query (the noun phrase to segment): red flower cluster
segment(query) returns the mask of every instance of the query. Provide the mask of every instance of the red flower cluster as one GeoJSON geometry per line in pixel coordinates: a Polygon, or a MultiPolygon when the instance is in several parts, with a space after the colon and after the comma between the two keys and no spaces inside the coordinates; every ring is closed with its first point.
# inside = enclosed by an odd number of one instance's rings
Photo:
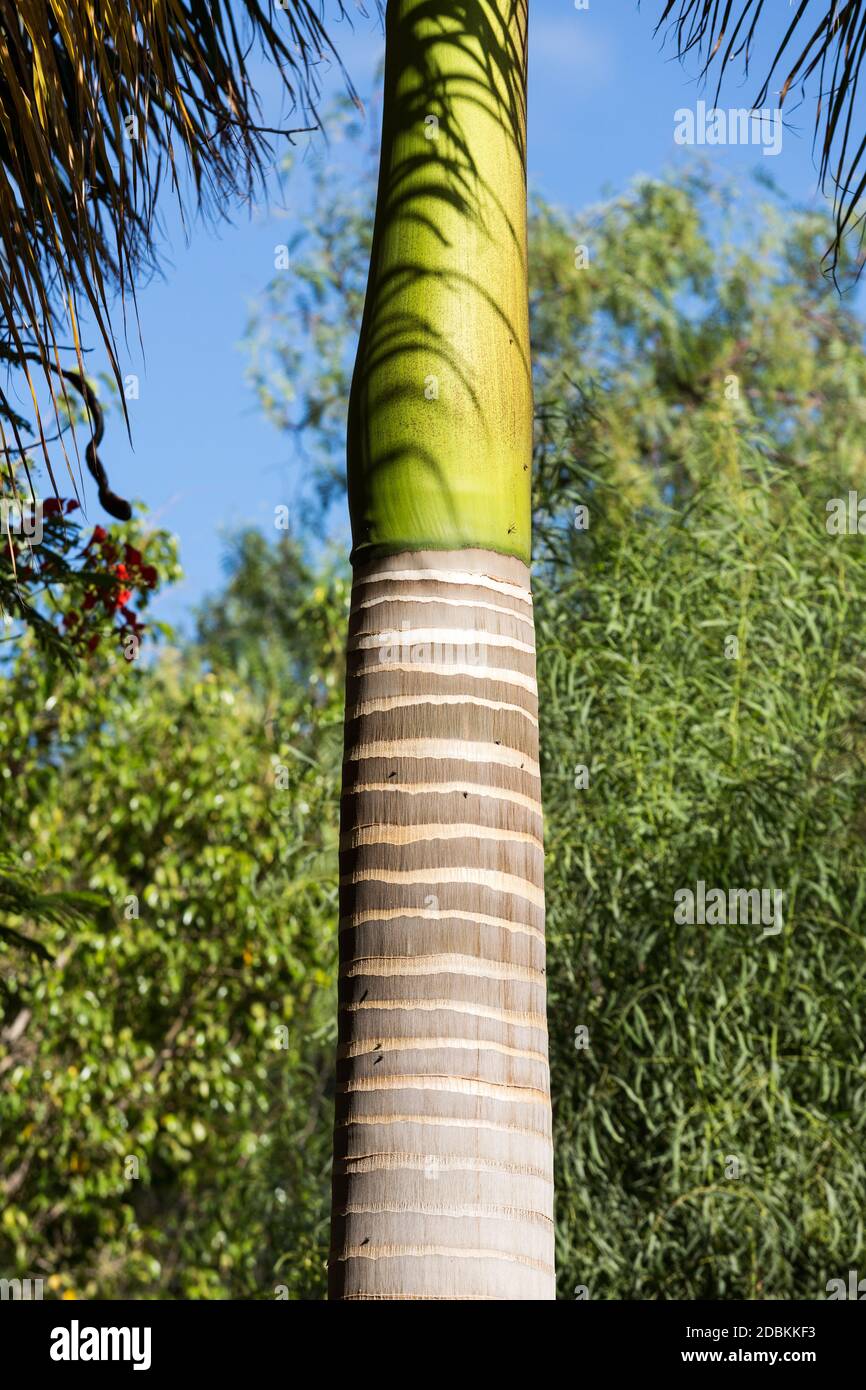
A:
{"type": "Polygon", "coordinates": [[[42,500],[41,505],[42,518],[65,514],[68,515],[79,508],[79,503],[74,499],[65,500],[57,497],[50,497],[42,500]]]}
{"type": "MultiPolygon", "coordinates": [[[[135,590],[144,591],[154,588],[159,579],[156,567],[144,563],[142,552],[128,544],[118,545],[103,527],[97,525],[83,552],[93,567],[101,570],[104,582],[85,591],[82,606],[83,613],[88,613],[100,606],[108,616],[115,620],[114,630],[123,645],[128,644],[130,638],[140,639],[145,625],[130,605],[135,590]]],[[[89,624],[82,614],[72,610],[65,615],[64,624],[71,636],[92,651],[100,644],[100,632],[87,632],[89,624]]]]}

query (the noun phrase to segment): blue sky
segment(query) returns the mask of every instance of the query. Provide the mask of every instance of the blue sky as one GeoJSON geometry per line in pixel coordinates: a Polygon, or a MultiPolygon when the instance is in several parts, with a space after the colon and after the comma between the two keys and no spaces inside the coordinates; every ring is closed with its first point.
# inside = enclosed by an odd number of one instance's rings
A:
{"type": "MultiPolygon", "coordinates": [[[[109,420],[102,452],[116,492],[145,500],[155,521],[178,535],[186,579],[157,602],[157,616],[185,628],[193,605],[222,582],[223,532],[243,524],[272,526],[275,504],[291,503],[296,470],[291,443],[264,420],[244,376],[245,361],[240,345],[251,304],[273,273],[275,244],[289,242],[308,193],[303,171],[265,206],[239,211],[233,226],[192,226],[188,245],[169,194],[164,200],[165,252],[163,276],[140,289],[139,304],[143,359],[133,325],[128,346],[122,345],[122,369],[140,376],[140,398],[129,402],[133,433],[132,449],[119,416],[109,420]]],[[[590,0],[589,10],[576,10],[573,0],[530,0],[529,176],[531,185],[557,203],[576,208],[622,188],[636,173],[658,174],[689,154],[674,143],[675,111],[711,95],[695,86],[695,66],[684,69],[652,34],[660,0],[644,0],[639,12],[633,0],[590,0]]],[[[713,147],[720,172],[747,174],[763,162],[790,197],[804,202],[818,199],[811,147],[811,107],[793,114],[778,157],[766,158],[757,147],[713,147]]],[[[384,40],[377,19],[354,15],[354,33],[334,22],[330,30],[361,95],[368,96],[384,40]]],[[[728,79],[721,106],[750,106],[757,90],[755,77],[741,83],[738,73],[728,79]]],[[[266,124],[279,124],[278,88],[273,73],[262,72],[266,124]]],[[[340,76],[335,71],[323,77],[324,95],[340,90],[340,76]]],[[[89,520],[103,521],[93,487],[88,492],[89,520]]],[[[787,18],[787,7],[777,0],[777,19],[787,18]]],[[[88,364],[96,370],[100,356],[93,352],[88,364]]],[[[326,18],[331,18],[332,0],[325,0],[326,18]]]]}

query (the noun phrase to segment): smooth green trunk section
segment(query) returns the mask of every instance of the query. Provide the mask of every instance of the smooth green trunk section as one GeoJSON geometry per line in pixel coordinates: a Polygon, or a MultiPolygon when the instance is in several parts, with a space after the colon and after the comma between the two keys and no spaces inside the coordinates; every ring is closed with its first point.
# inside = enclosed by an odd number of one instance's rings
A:
{"type": "Polygon", "coordinates": [[[348,479],[355,563],[406,549],[483,548],[529,560],[532,409],[527,287],[525,135],[526,2],[391,0],[387,11],[382,153],[369,282],[349,408],[348,479]]]}

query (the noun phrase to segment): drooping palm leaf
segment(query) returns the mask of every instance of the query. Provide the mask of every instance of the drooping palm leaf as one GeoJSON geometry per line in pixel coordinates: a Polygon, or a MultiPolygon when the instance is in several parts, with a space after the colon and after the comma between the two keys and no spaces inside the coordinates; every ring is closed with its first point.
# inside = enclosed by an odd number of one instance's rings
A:
{"type": "MultiPolygon", "coordinates": [[[[279,132],[262,128],[250,57],[257,52],[279,67],[296,128],[316,123],[317,63],[326,54],[340,64],[313,0],[122,0],[0,0],[0,341],[28,378],[40,439],[44,443],[28,357],[35,353],[56,406],[52,377],[59,367],[57,328],[64,321],[83,377],[78,327],[79,308],[87,312],[107,346],[114,371],[119,376],[109,295],[119,290],[124,312],[135,291],[135,273],[155,261],[155,206],[166,176],[182,202],[219,215],[235,200],[250,197],[273,158],[271,137],[279,132]]],[[[0,408],[0,435],[5,457],[22,451],[13,411],[0,408]],[[8,452],[2,417],[11,425],[17,448],[8,452]]]]}
{"type": "Polygon", "coordinates": [[[834,241],[827,255],[835,271],[841,238],[858,228],[865,234],[863,199],[866,192],[866,127],[858,128],[857,98],[860,76],[866,50],[866,5],[863,0],[793,0],[784,8],[779,0],[770,6],[763,0],[661,0],[663,10],[657,29],[667,26],[673,31],[680,56],[693,52],[704,58],[703,75],[716,63],[718,70],[717,96],[728,65],[740,59],[747,74],[756,36],[762,22],[769,22],[771,12],[781,12],[784,31],[754,100],[755,108],[765,103],[773,78],[780,78],[777,101],[781,108],[791,90],[805,94],[811,80],[816,79],[815,145],[820,151],[820,176],[822,188],[832,190],[836,226],[834,241]]]}
{"type": "Polygon", "coordinates": [[[43,960],[52,960],[52,952],[37,938],[20,929],[24,925],[58,925],[69,929],[104,912],[108,900],[100,894],[87,891],[47,891],[27,872],[7,855],[0,855],[0,941],[25,951],[43,960]],[[16,925],[9,922],[10,916],[16,925]]]}

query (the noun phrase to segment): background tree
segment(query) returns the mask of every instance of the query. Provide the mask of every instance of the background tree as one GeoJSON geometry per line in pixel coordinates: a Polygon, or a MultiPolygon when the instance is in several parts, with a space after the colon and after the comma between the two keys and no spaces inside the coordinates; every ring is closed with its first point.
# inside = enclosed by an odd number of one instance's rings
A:
{"type": "MultiPolygon", "coordinates": [[[[537,397],[535,495],[542,768],[546,783],[548,929],[560,1298],[815,1298],[864,1256],[858,1223],[865,1199],[863,1033],[863,550],[857,537],[828,535],[826,502],[865,485],[863,322],[829,290],[816,264],[831,229],[816,215],[718,188],[700,173],[675,183],[644,181],[580,217],[536,202],[530,220],[530,287],[537,397]],[[785,932],[765,938],[751,927],[677,926],[672,893],[701,879],[744,886],[771,881],[785,890],[785,932]],[[574,268],[574,246],[590,247],[589,266],[574,268]],[[587,505],[589,529],[575,529],[575,507],[587,505]],[[727,637],[739,638],[739,659],[724,655],[727,637]]],[[[319,1297],[325,1292],[336,997],[336,841],[348,572],[252,534],[233,545],[227,584],[202,613],[201,640],[132,664],[104,640],[98,660],[51,672],[27,635],[10,644],[0,683],[0,737],[17,753],[0,778],[2,844],[35,904],[23,903],[2,867],[0,939],[0,1185],[0,1274],[45,1275],[53,1297],[319,1297]],[[64,917],[53,892],[97,895],[64,917]],[[29,937],[53,958],[42,962],[18,938],[29,937]]],[[[347,205],[296,248],[301,296],[339,242],[334,284],[362,265],[369,224],[341,239],[358,186],[331,176],[324,188],[346,187],[347,205]]],[[[277,366],[305,341],[283,276],[276,279],[258,322],[259,370],[267,373],[272,328],[277,366]]],[[[331,367],[306,382],[312,411],[335,391],[331,367]]],[[[160,583],[177,572],[164,540],[151,537],[160,583]]],[[[339,323],[338,302],[324,291],[323,318],[339,323]]],[[[356,327],[345,312],[346,352],[356,327]]]]}
{"type": "Polygon", "coordinates": [[[319,595],[305,591],[297,616],[316,614],[316,660],[293,652],[293,679],[281,681],[280,701],[240,680],[230,668],[238,649],[228,641],[215,671],[215,649],[164,652],[156,665],[127,664],[118,652],[50,675],[31,638],[25,638],[14,669],[1,681],[3,742],[19,751],[0,783],[4,845],[28,847],[17,869],[28,895],[19,901],[6,891],[5,865],[0,864],[0,1052],[3,1216],[0,1222],[0,1269],[27,1266],[46,1278],[46,1296],[198,1298],[300,1296],[320,1288],[327,1228],[334,959],[334,779],[339,763],[339,631],[347,591],[345,583],[322,580],[319,595]],[[48,895],[54,884],[89,885],[90,901],[56,902],[48,895]]]}

